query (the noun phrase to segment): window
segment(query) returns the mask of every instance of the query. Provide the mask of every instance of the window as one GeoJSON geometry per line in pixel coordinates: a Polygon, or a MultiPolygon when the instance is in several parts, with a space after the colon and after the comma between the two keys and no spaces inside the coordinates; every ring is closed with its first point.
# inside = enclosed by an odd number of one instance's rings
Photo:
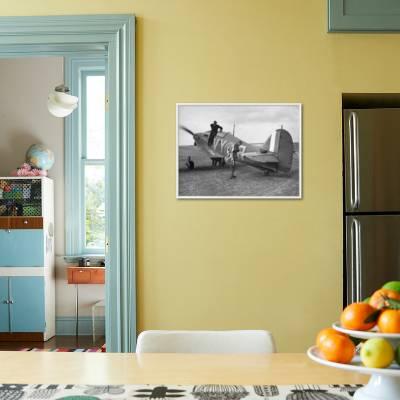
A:
{"type": "Polygon", "coordinates": [[[105,154],[105,77],[104,72],[86,72],[82,78],[82,94],[83,106],[86,111],[82,114],[87,117],[82,119],[82,132],[84,143],[84,153],[82,159],[82,170],[84,174],[84,194],[83,198],[84,204],[85,221],[83,234],[85,247],[84,252],[99,251],[104,248],[105,238],[105,166],[104,162],[105,154]]]}
{"type": "Polygon", "coordinates": [[[70,256],[79,255],[104,254],[105,238],[105,128],[106,124],[105,95],[106,84],[105,69],[105,61],[101,59],[86,61],[72,58],[66,60],[66,78],[72,93],[79,96],[79,107],[66,122],[66,139],[65,152],[66,180],[65,184],[66,194],[66,254],[70,256]]]}

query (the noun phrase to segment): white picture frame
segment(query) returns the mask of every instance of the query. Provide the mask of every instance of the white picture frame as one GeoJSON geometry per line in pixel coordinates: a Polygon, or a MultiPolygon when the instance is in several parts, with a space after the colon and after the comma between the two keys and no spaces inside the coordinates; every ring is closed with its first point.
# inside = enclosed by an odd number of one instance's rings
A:
{"type": "Polygon", "coordinates": [[[302,103],[176,103],[176,199],[302,199],[302,103]]]}

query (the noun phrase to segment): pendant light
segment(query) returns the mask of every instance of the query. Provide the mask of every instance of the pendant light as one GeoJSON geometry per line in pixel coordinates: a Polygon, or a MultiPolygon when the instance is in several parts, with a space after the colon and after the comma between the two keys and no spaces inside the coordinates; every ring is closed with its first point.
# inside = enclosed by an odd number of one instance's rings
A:
{"type": "Polygon", "coordinates": [[[69,94],[70,90],[63,84],[55,87],[54,91],[50,93],[48,97],[47,106],[49,111],[53,116],[62,118],[67,116],[71,114],[73,110],[77,108],[78,104],[78,97],[69,94]]]}

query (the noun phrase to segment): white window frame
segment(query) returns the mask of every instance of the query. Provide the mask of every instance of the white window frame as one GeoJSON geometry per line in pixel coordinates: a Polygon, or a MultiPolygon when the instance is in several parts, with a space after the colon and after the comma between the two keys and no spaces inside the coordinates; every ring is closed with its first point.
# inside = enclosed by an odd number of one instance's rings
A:
{"type": "Polygon", "coordinates": [[[71,94],[79,96],[78,108],[70,116],[65,119],[65,235],[65,252],[66,256],[104,256],[105,249],[95,249],[86,247],[85,227],[85,165],[105,165],[105,160],[90,160],[86,158],[86,112],[85,107],[86,101],[86,95],[85,78],[89,75],[104,75],[106,80],[106,87],[107,87],[106,64],[106,58],[102,57],[90,58],[92,59],[75,57],[65,57],[64,70],[65,68],[65,83],[70,88],[71,94]]]}

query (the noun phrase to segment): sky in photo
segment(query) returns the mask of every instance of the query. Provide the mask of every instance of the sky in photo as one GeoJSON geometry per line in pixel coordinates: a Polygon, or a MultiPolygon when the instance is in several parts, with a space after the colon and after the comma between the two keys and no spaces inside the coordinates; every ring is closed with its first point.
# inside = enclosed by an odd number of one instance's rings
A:
{"type": "Polygon", "coordinates": [[[193,137],[179,128],[181,124],[196,133],[210,130],[210,125],[215,119],[224,131],[232,132],[235,123],[235,136],[248,143],[263,143],[275,130],[280,128],[281,126],[291,134],[294,142],[298,142],[301,132],[300,119],[300,105],[296,104],[268,105],[262,104],[258,105],[182,105],[178,106],[178,145],[193,145],[193,137]]]}

